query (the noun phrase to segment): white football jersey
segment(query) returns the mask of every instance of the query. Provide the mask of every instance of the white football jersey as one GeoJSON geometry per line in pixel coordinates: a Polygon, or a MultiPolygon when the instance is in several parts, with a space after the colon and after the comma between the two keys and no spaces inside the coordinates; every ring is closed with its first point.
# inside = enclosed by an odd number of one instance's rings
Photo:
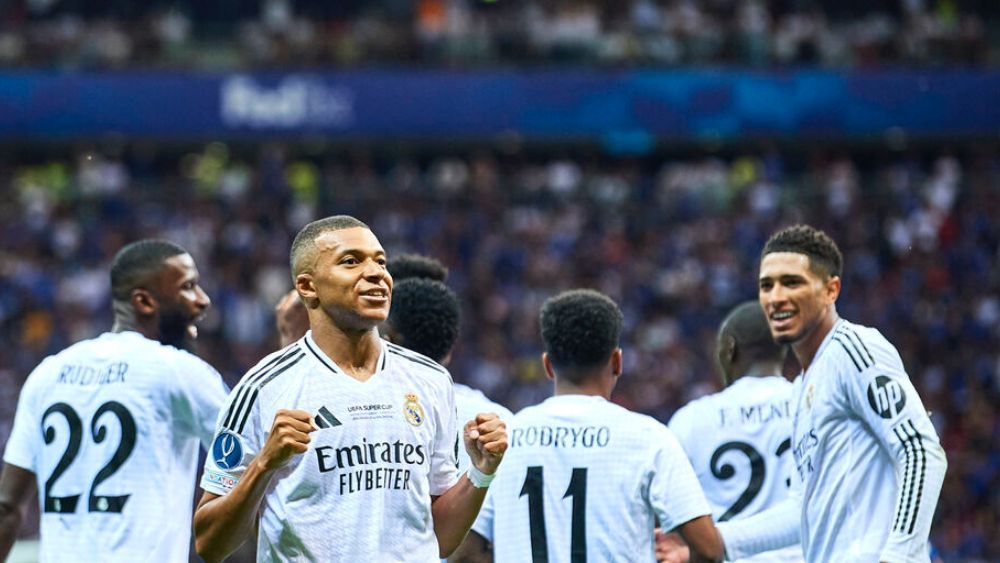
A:
{"type": "Polygon", "coordinates": [[[77,343],[43,361],[29,376],[20,394],[14,425],[4,455],[5,462],[31,471],[37,475],[41,516],[40,561],[188,561],[191,523],[199,444],[209,445],[216,417],[228,393],[219,373],[195,355],[147,338],[135,332],[108,333],[77,343]]]}
{"type": "Polygon", "coordinates": [[[246,374],[219,415],[218,428],[200,486],[213,494],[226,495],[238,482],[247,465],[263,447],[278,409],[296,409],[311,412],[319,429],[312,433],[308,451],[295,457],[273,475],[261,505],[257,554],[259,561],[439,561],[431,513],[431,496],[441,495],[457,482],[455,443],[457,433],[451,374],[444,368],[418,353],[384,341],[376,372],[364,383],[347,375],[316,344],[310,331],[302,339],[267,357],[246,374]]]}
{"type": "MultiPolygon", "coordinates": [[[[678,410],[669,422],[669,426],[688,455],[709,502],[716,522],[745,518],[777,504],[788,497],[793,468],[791,447],[792,415],[791,398],[793,385],[781,376],[767,377],[742,377],[720,392],[697,399],[678,410]]],[[[797,545],[757,555],[740,561],[803,561],[801,547],[797,545]]]]}
{"type": "Polygon", "coordinates": [[[458,415],[457,422],[459,437],[457,443],[458,453],[458,468],[460,476],[469,469],[471,462],[464,445],[463,437],[464,425],[481,413],[495,413],[505,422],[509,423],[513,415],[510,410],[503,406],[490,400],[480,391],[462,384],[454,383],[453,388],[458,415]]]}
{"type": "MultiPolygon", "coordinates": [[[[792,450],[798,479],[793,479],[793,502],[783,504],[798,509],[799,532],[806,561],[841,562],[868,561],[927,562],[929,558],[928,534],[947,464],[935,430],[896,350],[877,330],[839,320],[824,340],[808,370],[794,382],[792,450]]],[[[730,556],[751,553],[769,542],[769,537],[785,536],[782,528],[791,520],[776,513],[766,520],[750,519],[719,524],[730,556]]]]}
{"type": "Polygon", "coordinates": [[[662,528],[669,530],[711,512],[688,460],[672,433],[653,418],[632,412],[595,395],[560,395],[518,412],[508,424],[509,447],[473,529],[493,543],[496,562],[550,561],[561,562],[654,560],[654,518],[658,518],[662,528]]]}

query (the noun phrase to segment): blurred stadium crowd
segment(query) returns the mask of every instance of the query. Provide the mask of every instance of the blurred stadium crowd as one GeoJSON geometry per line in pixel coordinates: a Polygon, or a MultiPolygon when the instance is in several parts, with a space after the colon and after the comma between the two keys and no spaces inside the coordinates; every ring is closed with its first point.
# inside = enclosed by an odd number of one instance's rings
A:
{"type": "Polygon", "coordinates": [[[199,2],[180,0],[165,2],[13,0],[0,15],[0,67],[113,68],[129,67],[218,68],[373,64],[442,64],[459,66],[570,63],[661,66],[695,64],[861,66],[902,64],[995,65],[1000,61],[1000,4],[986,0],[911,0],[877,3],[859,1],[827,2],[804,0],[687,0],[569,1],[382,0],[323,2],[316,0],[264,0],[260,2],[199,2]]]}
{"type": "Polygon", "coordinates": [[[1000,226],[992,214],[1000,207],[1000,151],[991,145],[959,145],[953,150],[888,151],[883,149],[783,151],[767,147],[741,151],[612,157],[584,148],[432,150],[393,152],[270,143],[256,147],[212,143],[196,147],[137,142],[8,152],[0,166],[0,386],[0,437],[7,436],[20,384],[41,357],[110,327],[107,269],[110,258],[126,242],[152,234],[178,241],[194,254],[215,307],[202,326],[199,352],[233,384],[243,370],[277,347],[271,308],[290,284],[287,261],[290,238],[306,221],[331,213],[349,213],[369,222],[391,254],[414,250],[440,258],[450,269],[449,283],[463,299],[463,329],[451,368],[455,376],[515,410],[550,394],[538,360],[537,311],[543,299],[571,286],[595,286],[615,298],[625,312],[625,372],[615,400],[665,421],[684,402],[719,387],[711,359],[716,327],[727,308],[754,295],[758,252],[773,229],[799,220],[829,231],[845,251],[846,275],[838,309],[845,318],[880,328],[897,346],[948,450],[950,465],[932,538],[946,560],[958,557],[1000,558],[1000,415],[1000,226]]]}

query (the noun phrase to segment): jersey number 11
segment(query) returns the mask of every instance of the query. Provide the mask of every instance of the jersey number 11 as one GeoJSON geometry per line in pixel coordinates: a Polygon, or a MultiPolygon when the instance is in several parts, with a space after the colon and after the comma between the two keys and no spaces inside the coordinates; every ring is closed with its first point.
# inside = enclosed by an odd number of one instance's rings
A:
{"type": "MultiPolygon", "coordinates": [[[[533,563],[546,563],[548,559],[543,497],[543,466],[529,466],[519,497],[528,496],[528,503],[532,558],[533,563]]],[[[585,563],[587,559],[585,510],[586,496],[587,468],[573,468],[568,488],[562,498],[572,497],[571,540],[571,563],[585,563]]]]}

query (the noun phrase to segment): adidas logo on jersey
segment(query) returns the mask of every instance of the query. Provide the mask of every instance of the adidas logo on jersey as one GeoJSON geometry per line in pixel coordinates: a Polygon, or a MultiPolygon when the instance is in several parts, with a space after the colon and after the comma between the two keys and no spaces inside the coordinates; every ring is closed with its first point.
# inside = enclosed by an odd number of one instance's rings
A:
{"type": "Polygon", "coordinates": [[[314,419],[317,425],[320,429],[331,428],[342,424],[339,419],[335,416],[323,405],[318,412],[314,419]]]}

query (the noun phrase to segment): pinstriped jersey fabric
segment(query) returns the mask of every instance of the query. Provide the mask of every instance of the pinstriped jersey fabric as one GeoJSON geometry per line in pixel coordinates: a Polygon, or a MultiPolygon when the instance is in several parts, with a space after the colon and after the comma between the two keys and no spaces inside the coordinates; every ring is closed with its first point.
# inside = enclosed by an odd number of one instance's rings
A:
{"type": "Polygon", "coordinates": [[[473,529],[493,542],[495,562],[654,561],[653,532],[655,517],[668,530],[711,512],[689,462],[671,431],[653,418],[629,411],[600,397],[581,395],[560,395],[518,412],[508,426],[510,446],[473,529]]]}
{"type": "MultiPolygon", "coordinates": [[[[690,459],[712,509],[715,521],[740,520],[777,504],[788,497],[792,467],[791,437],[792,425],[792,384],[781,376],[764,377],[742,377],[720,392],[694,400],[676,412],[669,424],[690,459]]],[[[740,561],[794,562],[803,560],[801,547],[797,545],[770,551],[740,561]]]]}
{"type": "Polygon", "coordinates": [[[213,423],[227,393],[219,373],[196,356],[132,332],[108,333],[76,344],[43,361],[29,376],[20,395],[14,426],[3,461],[32,471],[37,475],[41,518],[41,561],[188,561],[194,490],[200,444],[209,445],[213,431],[213,423]]]}
{"type": "Polygon", "coordinates": [[[876,330],[840,319],[826,337],[807,372],[795,382],[792,450],[802,486],[802,544],[808,561],[928,561],[928,535],[946,465],[939,438],[895,348],[876,330]]]}
{"type": "Polygon", "coordinates": [[[206,490],[223,496],[236,486],[246,467],[264,444],[278,409],[295,409],[310,412],[316,424],[307,453],[297,456],[276,472],[262,501],[257,555],[259,561],[438,561],[438,548],[431,519],[430,496],[442,494],[457,481],[455,446],[457,427],[451,377],[447,370],[422,355],[384,341],[375,374],[364,383],[347,375],[319,349],[310,332],[297,342],[263,359],[236,387],[219,416],[218,429],[200,485],[206,490]]]}

